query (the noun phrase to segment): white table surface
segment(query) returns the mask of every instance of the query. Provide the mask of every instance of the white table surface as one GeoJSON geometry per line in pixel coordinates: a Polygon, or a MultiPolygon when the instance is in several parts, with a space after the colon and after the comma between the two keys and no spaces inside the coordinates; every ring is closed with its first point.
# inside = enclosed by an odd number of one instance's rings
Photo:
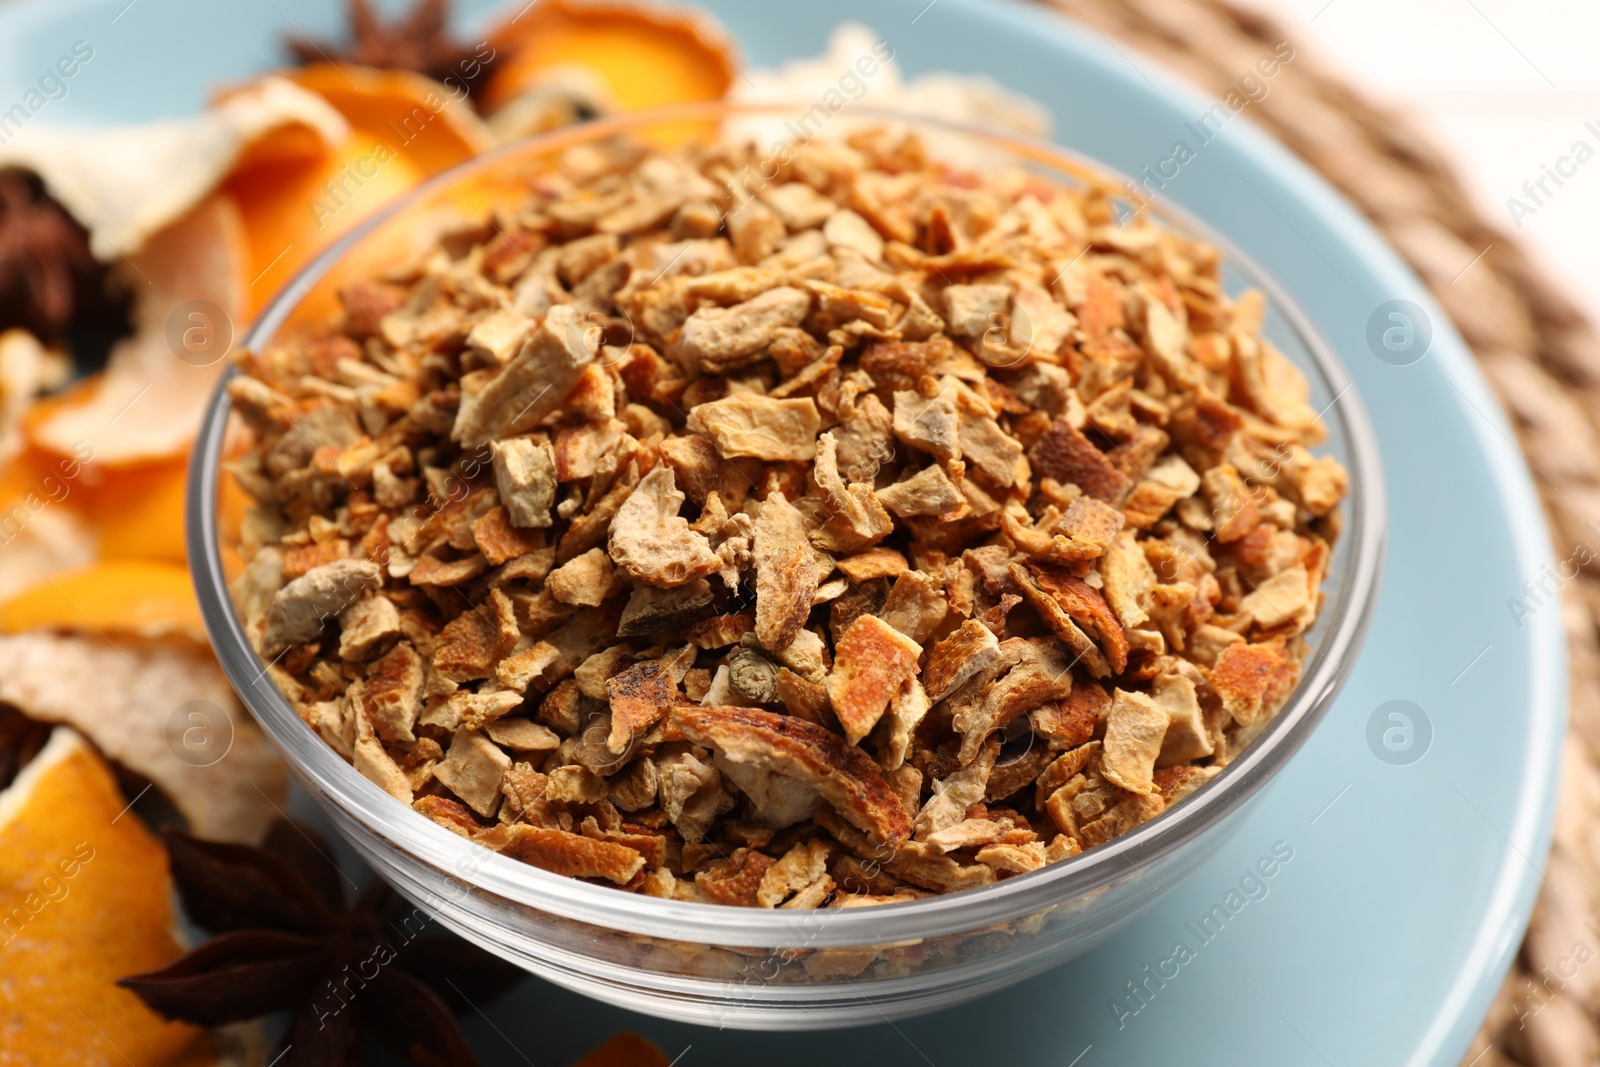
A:
{"type": "Polygon", "coordinates": [[[1259,5],[1283,18],[1309,46],[1343,66],[1369,92],[1414,114],[1458,163],[1468,186],[1487,215],[1528,247],[1593,315],[1600,320],[1600,134],[1600,5],[1593,0],[1257,0],[1259,5]],[[1543,204],[1533,204],[1521,187],[1570,154],[1580,139],[1596,154],[1584,164],[1563,163],[1572,174],[1560,188],[1548,179],[1543,204]],[[1507,202],[1513,195],[1535,210],[1515,220],[1507,202]]]}

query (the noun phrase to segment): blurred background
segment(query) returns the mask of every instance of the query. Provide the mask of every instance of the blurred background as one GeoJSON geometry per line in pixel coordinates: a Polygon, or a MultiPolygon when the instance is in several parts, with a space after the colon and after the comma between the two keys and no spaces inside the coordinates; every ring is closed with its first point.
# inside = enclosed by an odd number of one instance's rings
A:
{"type": "Polygon", "coordinates": [[[1459,165],[1466,188],[1489,221],[1502,223],[1552,267],[1556,282],[1568,285],[1590,310],[1600,307],[1600,165],[1600,157],[1579,162],[1578,141],[1600,154],[1600,70],[1593,61],[1600,38],[1600,6],[1579,0],[1272,0],[1261,8],[1280,17],[1295,37],[1339,63],[1372,96],[1405,108],[1459,165]]]}

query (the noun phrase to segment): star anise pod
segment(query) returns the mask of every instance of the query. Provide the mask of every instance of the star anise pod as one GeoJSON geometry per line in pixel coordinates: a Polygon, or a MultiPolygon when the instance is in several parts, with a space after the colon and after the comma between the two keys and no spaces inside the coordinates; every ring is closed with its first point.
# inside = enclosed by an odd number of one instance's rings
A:
{"type": "Polygon", "coordinates": [[[49,724],[36,722],[10,707],[0,706],[0,792],[10,786],[18,775],[38,754],[49,740],[53,727],[49,724]]]}
{"type": "Polygon", "coordinates": [[[420,0],[406,16],[387,24],[379,19],[368,0],[347,0],[347,17],[351,40],[344,46],[303,38],[288,38],[285,43],[299,63],[340,62],[379,68],[409,70],[426,75],[454,89],[458,86],[470,93],[474,84],[486,78],[500,57],[487,41],[470,48],[456,40],[447,29],[451,0],[420,0]]]}
{"type": "Polygon", "coordinates": [[[293,1014],[275,1063],[281,1067],[343,1067],[360,1063],[363,1031],[409,1062],[436,1067],[470,1067],[478,1062],[452,1011],[490,1000],[523,976],[517,968],[452,936],[440,935],[433,920],[378,879],[347,908],[340,873],[327,858],[327,846],[310,829],[285,820],[275,824],[262,848],[204,841],[178,831],[164,831],[174,877],[190,919],[217,935],[163,969],[119,980],[161,1016],[213,1027],[287,1009],[293,1014]]]}
{"type": "Polygon", "coordinates": [[[58,203],[48,196],[37,176],[18,170],[0,170],[0,331],[21,327],[46,340],[61,340],[72,326],[93,324],[124,333],[126,321],[125,301],[111,296],[107,286],[108,267],[92,256],[87,231],[58,203]]]}

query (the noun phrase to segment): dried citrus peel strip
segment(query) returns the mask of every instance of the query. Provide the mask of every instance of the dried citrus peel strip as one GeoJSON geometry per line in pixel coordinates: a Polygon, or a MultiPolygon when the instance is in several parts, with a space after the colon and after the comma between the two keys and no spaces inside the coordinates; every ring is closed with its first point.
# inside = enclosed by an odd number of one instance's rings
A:
{"type": "Polygon", "coordinates": [[[0,147],[0,166],[17,166],[37,173],[50,191],[89,231],[95,256],[108,263],[139,252],[146,240],[192,211],[242,159],[320,153],[344,141],[349,129],[335,109],[317,95],[278,77],[268,77],[190,118],[102,129],[30,128],[27,138],[15,138],[0,147]]]}
{"type": "Polygon", "coordinates": [[[0,699],[37,721],[62,723],[78,729],[111,759],[153,782],[175,805],[197,835],[222,840],[258,842],[287,798],[284,766],[253,720],[244,712],[210,653],[185,641],[154,642],[32,633],[0,637],[0,699]]]}
{"type": "Polygon", "coordinates": [[[361,220],[425,178],[475,156],[493,146],[493,136],[468,105],[443,85],[415,73],[319,63],[284,75],[333,106],[351,129],[345,142],[319,155],[238,167],[225,186],[243,212],[251,261],[249,307],[256,312],[317,252],[361,220]]]}
{"type": "Polygon", "coordinates": [[[572,1067],[669,1067],[669,1061],[657,1045],[630,1031],[624,1031],[615,1035],[574,1063],[572,1067]]]}
{"type": "Polygon", "coordinates": [[[7,1063],[158,1063],[168,1067],[220,1063],[219,1056],[202,1030],[162,1020],[114,983],[116,978],[165,966],[182,952],[173,935],[172,891],[165,853],[137,817],[122,817],[126,802],[106,764],[74,730],[58,727],[41,753],[0,796],[0,916],[0,1004],[0,1045],[7,1063]]]}
{"type": "Polygon", "coordinates": [[[0,603],[0,633],[15,634],[43,630],[156,637],[179,634],[204,643],[204,629],[187,570],[180,564],[154,560],[111,560],[52,578],[0,603]]]}
{"type": "Polygon", "coordinates": [[[190,444],[226,356],[224,329],[231,335],[244,329],[248,257],[243,223],[237,208],[226,196],[212,196],[178,221],[149,238],[141,251],[128,257],[129,274],[138,294],[134,311],[135,333],[114,346],[105,373],[73,390],[43,418],[29,422],[29,437],[36,447],[65,457],[88,444],[98,465],[117,466],[180,455],[190,444]],[[169,321],[202,330],[189,335],[196,347],[180,356],[169,339],[169,321]],[[203,325],[190,314],[203,305],[203,325]]]}
{"type": "Polygon", "coordinates": [[[86,477],[75,502],[89,519],[98,534],[100,559],[158,560],[181,564],[187,560],[184,523],[188,452],[173,458],[121,468],[94,484],[86,477]]]}
{"type": "Polygon", "coordinates": [[[668,11],[654,12],[623,4],[571,3],[566,0],[542,0],[490,34],[491,43],[507,57],[483,90],[480,105],[489,115],[539,83],[540,79],[563,67],[580,67],[600,76],[620,109],[627,111],[671,104],[722,99],[734,78],[734,43],[713,23],[668,11]]]}

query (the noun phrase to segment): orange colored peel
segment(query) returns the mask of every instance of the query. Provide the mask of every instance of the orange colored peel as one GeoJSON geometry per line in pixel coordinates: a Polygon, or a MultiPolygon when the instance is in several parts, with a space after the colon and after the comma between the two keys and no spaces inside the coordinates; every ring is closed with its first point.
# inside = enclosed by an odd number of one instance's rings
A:
{"type": "Polygon", "coordinates": [[[285,73],[286,78],[326,99],[354,128],[390,137],[392,148],[414,160],[419,170],[435,173],[493,147],[493,138],[462,95],[422,75],[400,70],[384,70],[340,64],[317,64],[285,73]]]}
{"type": "Polygon", "coordinates": [[[195,1067],[220,1061],[204,1031],[160,1019],[131,994],[113,984],[118,977],[163,968],[183,951],[173,936],[172,888],[165,852],[137,817],[124,816],[125,800],[106,764],[74,730],[58,728],[43,751],[0,797],[0,1006],[0,1067],[31,1067],[38,1064],[159,1064],[165,1067],[195,1067]]]}
{"type": "Polygon", "coordinates": [[[0,604],[0,633],[15,634],[38,630],[131,635],[150,637],[179,634],[205,641],[204,629],[186,568],[178,564],[153,560],[108,560],[42,582],[0,604]]]}
{"type": "Polygon", "coordinates": [[[317,252],[364,218],[428,176],[467,160],[493,146],[492,136],[464,100],[455,98],[447,87],[415,73],[319,63],[283,75],[329,102],[351,126],[351,136],[335,151],[306,156],[279,155],[235,171],[224,186],[244,214],[252,267],[249,305],[254,314],[317,252]]]}
{"type": "Polygon", "coordinates": [[[325,156],[247,170],[230,178],[225,187],[243,212],[253,274],[247,301],[252,317],[320,250],[373,211],[417,184],[425,175],[402,156],[379,163],[379,140],[362,130],[354,133],[340,149],[325,156]]]}
{"type": "Polygon", "coordinates": [[[537,82],[540,77],[561,66],[579,66],[594,72],[607,85],[618,107],[626,112],[670,104],[723,99],[734,77],[733,45],[712,23],[669,12],[653,12],[629,5],[608,3],[574,3],[569,0],[542,0],[490,33],[490,42],[505,58],[481,93],[480,106],[491,114],[537,82]]]}
{"type": "Polygon", "coordinates": [[[183,563],[186,559],[184,524],[185,492],[188,458],[186,453],[170,459],[118,469],[113,476],[92,484],[86,479],[77,505],[86,513],[99,535],[99,551],[102,559],[143,559],[183,563]]]}
{"type": "Polygon", "coordinates": [[[28,438],[35,448],[66,457],[88,447],[98,468],[126,466],[179,456],[188,447],[223,366],[225,340],[238,337],[245,325],[245,292],[248,281],[248,245],[244,223],[230,197],[214,193],[177,221],[151,236],[140,250],[127,257],[130,270],[136,269],[135,333],[114,345],[105,371],[70,388],[49,405],[41,404],[24,421],[28,438]],[[205,325],[191,336],[200,347],[180,353],[169,336],[169,323],[205,325]]]}
{"type": "Polygon", "coordinates": [[[633,1032],[625,1031],[617,1034],[574,1063],[572,1067],[669,1067],[669,1061],[658,1046],[633,1032]]]}

